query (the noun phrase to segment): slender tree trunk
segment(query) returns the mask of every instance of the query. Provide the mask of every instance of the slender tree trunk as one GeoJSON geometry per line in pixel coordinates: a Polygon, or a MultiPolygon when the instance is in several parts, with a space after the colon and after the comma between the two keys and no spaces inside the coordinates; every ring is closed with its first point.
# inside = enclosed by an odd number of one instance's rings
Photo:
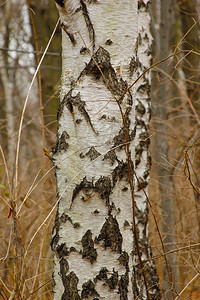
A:
{"type": "MultiPolygon", "coordinates": [[[[159,65],[160,71],[154,78],[152,89],[153,95],[154,117],[155,117],[154,128],[156,130],[155,143],[155,155],[157,166],[157,173],[159,189],[159,193],[161,201],[162,224],[163,240],[166,252],[176,249],[176,230],[175,232],[176,207],[175,188],[171,170],[169,154],[169,138],[167,134],[169,129],[168,124],[168,117],[169,95],[169,85],[167,75],[169,71],[169,61],[167,60],[159,65]]],[[[156,60],[161,60],[165,58],[170,54],[169,41],[172,37],[173,31],[171,27],[173,14],[169,14],[170,6],[173,0],[171,1],[165,0],[157,1],[158,14],[157,19],[157,24],[159,24],[159,30],[155,33],[157,38],[155,39],[156,43],[154,48],[156,60]]],[[[169,267],[166,265],[163,266],[163,282],[162,286],[164,295],[164,299],[172,299],[175,297],[175,293],[179,291],[179,282],[177,258],[176,252],[167,256],[169,267]]]]}
{"type": "Polygon", "coordinates": [[[52,248],[55,252],[54,291],[54,299],[160,299],[157,276],[148,242],[148,233],[147,229],[148,213],[146,194],[149,175],[150,161],[148,150],[149,141],[148,134],[150,107],[149,89],[150,85],[150,76],[147,72],[132,88],[128,89],[129,85],[150,65],[151,55],[151,36],[149,32],[149,16],[147,12],[148,1],[91,1],[74,1],[56,1],[59,10],[63,32],[63,62],[61,100],[58,112],[58,140],[56,146],[52,151],[56,171],[59,205],[53,233],[52,248]]]}

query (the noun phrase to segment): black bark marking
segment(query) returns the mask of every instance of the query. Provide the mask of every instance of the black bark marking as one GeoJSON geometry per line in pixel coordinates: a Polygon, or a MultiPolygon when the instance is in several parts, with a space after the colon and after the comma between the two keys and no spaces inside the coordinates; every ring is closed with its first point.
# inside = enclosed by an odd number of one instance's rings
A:
{"type": "Polygon", "coordinates": [[[73,191],[72,200],[72,204],[74,200],[80,191],[86,189],[84,190],[93,189],[93,182],[88,181],[86,178],[85,176],[79,185],[76,185],[75,189],[73,191]]]}
{"type": "Polygon", "coordinates": [[[62,243],[62,244],[56,247],[56,253],[58,254],[59,258],[63,258],[69,255],[69,250],[67,248],[65,243],[62,243]]]}
{"type": "Polygon", "coordinates": [[[65,6],[64,0],[55,0],[58,5],[62,7],[64,7],[64,4],[65,6]]]}
{"type": "Polygon", "coordinates": [[[64,97],[60,105],[59,113],[58,118],[60,118],[60,114],[63,112],[63,108],[65,105],[73,116],[74,119],[74,113],[73,108],[74,106],[77,107],[80,112],[84,117],[86,121],[91,127],[94,133],[97,134],[95,130],[91,121],[90,117],[85,108],[85,102],[81,100],[81,98],[80,93],[73,97],[72,94],[72,90],[70,90],[64,97]]]}
{"type": "Polygon", "coordinates": [[[55,250],[59,241],[59,237],[60,239],[59,235],[60,223],[58,209],[57,211],[55,220],[55,224],[53,228],[52,233],[53,237],[50,243],[52,251],[56,251],[55,250]],[[54,233],[55,231],[55,235],[54,233]]]}
{"type": "Polygon", "coordinates": [[[89,260],[92,265],[96,260],[97,258],[97,252],[95,248],[94,247],[94,242],[92,238],[92,234],[90,230],[88,230],[82,238],[82,240],[81,241],[83,250],[81,251],[82,257],[83,258],[85,258],[89,260]]]}
{"type": "MultiPolygon", "coordinates": [[[[142,132],[139,137],[140,139],[140,141],[138,145],[136,146],[135,151],[135,165],[138,166],[141,161],[142,154],[144,150],[148,150],[149,145],[150,141],[149,136],[147,129],[148,128],[144,128],[145,130],[145,132],[142,132]]],[[[151,167],[151,158],[148,154],[148,157],[147,166],[151,167]]],[[[138,121],[137,124],[138,126],[143,127],[145,127],[142,125],[146,125],[142,122],[144,121],[138,121]]]]}
{"type": "Polygon", "coordinates": [[[136,146],[135,151],[135,163],[136,167],[140,164],[141,160],[141,156],[142,156],[143,149],[140,143],[136,146]]]}
{"type": "Polygon", "coordinates": [[[113,143],[114,143],[113,147],[117,147],[118,150],[121,150],[125,148],[126,146],[126,142],[130,142],[135,138],[135,131],[130,132],[130,123],[131,123],[129,118],[128,115],[131,109],[132,103],[132,96],[131,98],[130,96],[128,101],[130,106],[129,109],[128,107],[124,115],[125,127],[126,125],[125,129],[124,127],[120,129],[118,135],[116,135],[113,139],[113,143]],[[128,141],[127,141],[126,137],[128,137],[128,141]]]}
{"type": "Polygon", "coordinates": [[[100,118],[100,120],[106,120],[110,122],[116,122],[116,118],[113,116],[111,117],[105,114],[103,114],[100,118]]]}
{"type": "Polygon", "coordinates": [[[90,280],[86,282],[82,285],[81,299],[82,298],[83,300],[83,298],[94,297],[100,297],[100,296],[95,289],[95,287],[94,283],[90,280]]]}
{"type": "Polygon", "coordinates": [[[64,223],[66,223],[68,220],[73,226],[73,223],[71,217],[69,217],[69,215],[64,212],[63,213],[60,218],[60,220],[64,223]]]}
{"type": "Polygon", "coordinates": [[[118,272],[116,272],[113,268],[113,271],[110,277],[108,279],[108,273],[110,273],[107,268],[103,267],[100,271],[98,275],[95,277],[94,282],[96,283],[98,280],[107,283],[107,284],[111,290],[115,289],[117,287],[118,281],[119,275],[118,277],[118,272]]]}
{"type": "Polygon", "coordinates": [[[141,145],[144,149],[148,149],[148,147],[150,143],[149,135],[148,131],[144,131],[146,132],[142,132],[139,136],[141,145]]]}
{"type": "Polygon", "coordinates": [[[81,226],[80,223],[76,222],[75,222],[73,225],[75,229],[81,228],[79,227],[81,226]]]}
{"type": "Polygon", "coordinates": [[[114,42],[110,39],[107,39],[105,43],[107,45],[112,45],[113,43],[114,42]]]}
{"type": "Polygon", "coordinates": [[[99,178],[95,183],[95,191],[99,193],[100,197],[104,200],[105,199],[107,204],[109,204],[109,197],[112,191],[112,186],[111,181],[108,175],[107,177],[105,176],[103,176],[99,178]]]}
{"type": "Polygon", "coordinates": [[[77,222],[73,223],[72,219],[70,219],[72,218],[68,216],[70,215],[67,215],[64,211],[60,218],[60,220],[62,223],[66,223],[68,220],[72,225],[73,227],[77,229],[78,228],[80,228],[80,224],[77,222]]]}
{"type": "Polygon", "coordinates": [[[129,222],[126,220],[124,222],[124,227],[130,226],[129,222]]]}
{"type": "Polygon", "coordinates": [[[94,282],[97,282],[95,281],[99,280],[102,281],[100,280],[105,280],[106,282],[107,278],[107,274],[108,272],[107,268],[103,267],[102,267],[98,275],[95,277],[94,282]]]}
{"type": "Polygon", "coordinates": [[[92,42],[93,49],[94,51],[95,45],[95,33],[92,22],[91,22],[87,8],[86,3],[85,5],[84,1],[80,0],[80,2],[82,10],[83,16],[85,20],[86,25],[88,29],[90,41],[92,42]]]}
{"type": "Polygon", "coordinates": [[[64,265],[61,259],[60,264],[60,272],[64,288],[64,292],[62,296],[61,300],[79,300],[81,299],[78,293],[78,289],[77,287],[79,279],[78,278],[74,272],[70,272],[66,277],[66,273],[65,271],[67,268],[66,262],[64,265]]]}
{"type": "Polygon", "coordinates": [[[120,300],[127,300],[128,298],[128,286],[129,282],[128,273],[125,273],[127,274],[121,276],[119,282],[119,288],[120,300]]]}
{"type": "Polygon", "coordinates": [[[87,53],[87,48],[86,47],[82,47],[80,50],[80,54],[84,54],[87,53]]]}
{"type": "Polygon", "coordinates": [[[129,65],[130,72],[130,76],[133,76],[133,74],[136,70],[137,72],[138,66],[138,60],[134,57],[132,57],[129,65]]]}
{"type": "Polygon", "coordinates": [[[129,256],[127,252],[123,251],[118,260],[119,260],[120,264],[124,266],[126,268],[126,272],[129,272],[129,256]]]}
{"type": "Polygon", "coordinates": [[[137,184],[138,188],[137,186],[137,191],[139,191],[147,187],[148,183],[147,181],[140,177],[139,176],[137,184]]]}
{"type": "MultiPolygon", "coordinates": [[[[109,176],[101,176],[95,183],[91,181],[88,181],[85,176],[82,181],[77,185],[76,186],[73,191],[71,207],[75,199],[80,191],[82,191],[86,195],[91,195],[93,191],[98,193],[100,196],[102,200],[106,200],[106,205],[108,206],[109,210],[109,215],[111,212],[113,207],[110,205],[109,201],[110,195],[112,192],[113,187],[114,187],[118,180],[123,180],[121,179],[126,178],[127,182],[129,181],[128,174],[127,163],[122,162],[118,161],[118,166],[113,170],[111,179],[109,176]]],[[[133,163],[131,163],[131,177],[133,180],[133,163]]]]}
{"type": "Polygon", "coordinates": [[[67,30],[68,27],[63,23],[61,23],[61,27],[65,32],[68,36],[73,45],[77,44],[76,43],[74,36],[74,35],[67,30]]]}
{"type": "Polygon", "coordinates": [[[60,273],[62,280],[64,280],[69,269],[69,266],[67,260],[63,258],[61,258],[59,262],[60,264],[60,273]]]}
{"type": "MultiPolygon", "coordinates": [[[[112,175],[113,185],[115,185],[116,184],[118,180],[122,180],[124,177],[128,183],[129,182],[128,173],[127,163],[121,162],[119,162],[117,167],[113,170],[112,175]]],[[[131,166],[131,179],[133,179],[133,164],[134,163],[130,162],[131,163],[130,168],[131,166]]]]}
{"type": "Polygon", "coordinates": [[[145,9],[145,11],[147,11],[149,6],[151,2],[150,0],[146,3],[142,0],[138,0],[138,9],[146,8],[145,9]]]}
{"type": "Polygon", "coordinates": [[[99,155],[100,157],[100,153],[95,149],[96,148],[92,146],[88,152],[87,152],[85,156],[88,156],[90,159],[92,161],[98,157],[99,155]]]}
{"type": "Polygon", "coordinates": [[[137,90],[137,92],[143,94],[147,93],[148,96],[150,92],[150,86],[149,82],[146,82],[146,83],[139,86],[137,90]]]}
{"type": "Polygon", "coordinates": [[[107,152],[104,156],[103,160],[109,160],[111,165],[114,165],[115,161],[118,161],[117,156],[114,150],[110,150],[112,151],[107,152]]]}
{"type": "MultiPolygon", "coordinates": [[[[98,47],[100,48],[95,52],[94,57],[94,61],[92,58],[85,68],[81,74],[80,77],[84,75],[88,75],[92,76],[97,80],[98,80],[103,77],[102,76],[96,64],[97,63],[104,75],[108,84],[112,90],[115,95],[120,96],[121,96],[123,92],[127,89],[128,86],[126,82],[122,79],[118,80],[116,73],[112,65],[110,60],[110,56],[109,52],[102,47],[98,47]]],[[[106,83],[104,81],[104,83],[107,87],[106,83]]]]}
{"type": "Polygon", "coordinates": [[[77,119],[76,122],[78,124],[80,124],[82,121],[82,119],[77,119]]]}
{"type": "Polygon", "coordinates": [[[140,102],[142,101],[138,101],[138,104],[136,106],[136,110],[139,115],[142,116],[144,115],[146,111],[145,106],[140,102]]]}
{"type": "Polygon", "coordinates": [[[113,272],[111,276],[109,276],[111,277],[107,279],[106,282],[111,290],[115,289],[118,283],[118,279],[119,275],[118,277],[118,272],[117,272],[113,270],[113,272]]]}
{"type": "Polygon", "coordinates": [[[97,242],[103,241],[105,249],[108,247],[110,247],[114,252],[121,253],[122,247],[122,243],[123,239],[121,234],[117,220],[111,214],[106,220],[100,232],[100,234],[97,238],[96,236],[95,242],[99,243],[97,242]]]}
{"type": "Polygon", "coordinates": [[[69,136],[67,132],[65,131],[64,130],[60,138],[59,137],[54,151],[54,154],[58,152],[65,151],[68,149],[69,145],[66,141],[66,139],[69,139],[69,136]]]}

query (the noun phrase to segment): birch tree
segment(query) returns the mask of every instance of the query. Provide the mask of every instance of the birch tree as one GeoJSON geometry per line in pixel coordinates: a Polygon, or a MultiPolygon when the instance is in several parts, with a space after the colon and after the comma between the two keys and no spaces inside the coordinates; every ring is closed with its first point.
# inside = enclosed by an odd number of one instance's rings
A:
{"type": "Polygon", "coordinates": [[[147,189],[151,161],[148,151],[149,139],[148,130],[150,115],[150,73],[145,71],[149,68],[151,59],[151,44],[152,40],[149,30],[148,1],[125,0],[99,1],[56,0],[60,16],[62,29],[62,46],[63,52],[62,85],[60,95],[60,104],[58,112],[58,137],[56,146],[52,150],[54,164],[56,168],[57,188],[59,203],[51,245],[55,253],[54,286],[54,299],[160,299],[158,280],[149,245],[147,224],[148,220],[147,189]],[[137,80],[142,73],[141,79],[137,80]]]}

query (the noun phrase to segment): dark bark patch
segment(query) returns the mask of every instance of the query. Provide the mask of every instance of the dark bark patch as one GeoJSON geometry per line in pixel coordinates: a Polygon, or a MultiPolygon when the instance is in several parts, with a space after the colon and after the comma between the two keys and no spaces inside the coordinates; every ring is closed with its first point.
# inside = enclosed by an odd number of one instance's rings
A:
{"type": "MultiPolygon", "coordinates": [[[[125,164],[122,160],[122,162],[119,162],[117,167],[113,170],[112,174],[113,184],[114,185],[116,184],[118,180],[121,180],[125,178],[127,181],[128,182],[129,182],[128,173],[128,167],[126,162],[125,164]]],[[[133,179],[133,164],[134,163],[130,162],[131,166],[131,179],[133,179]]]]}
{"type": "Polygon", "coordinates": [[[124,222],[124,227],[126,227],[130,226],[129,222],[126,220],[124,222]]]}
{"type": "Polygon", "coordinates": [[[56,251],[58,254],[59,258],[61,258],[65,257],[69,255],[69,250],[67,248],[65,243],[60,244],[62,245],[57,246],[56,251]]]}
{"type": "Polygon", "coordinates": [[[145,93],[149,94],[150,91],[150,87],[149,82],[147,82],[144,84],[139,86],[137,90],[138,93],[145,94],[145,93]]]}
{"type": "Polygon", "coordinates": [[[76,229],[80,228],[80,223],[76,222],[73,224],[74,229],[75,228],[76,229]]]}
{"type": "Polygon", "coordinates": [[[127,252],[123,251],[118,260],[119,260],[120,264],[124,266],[126,268],[126,272],[129,272],[129,257],[127,252]]]}
{"type": "Polygon", "coordinates": [[[71,42],[71,43],[75,45],[76,43],[73,33],[70,33],[68,30],[68,26],[66,24],[62,23],[61,22],[61,27],[65,32],[68,36],[71,42]]]}
{"type": "Polygon", "coordinates": [[[143,132],[139,135],[140,139],[140,143],[141,145],[144,149],[148,149],[149,144],[150,144],[149,134],[146,130],[145,132],[143,132]]]}
{"type": "Polygon", "coordinates": [[[100,153],[95,149],[96,148],[92,146],[88,152],[87,151],[86,156],[88,156],[89,157],[91,161],[95,159],[99,156],[100,156],[100,153]]]}
{"type": "Polygon", "coordinates": [[[117,272],[113,270],[113,272],[111,276],[106,280],[106,282],[111,290],[115,289],[118,283],[118,272],[117,272]]]}
{"type": "Polygon", "coordinates": [[[142,153],[144,149],[143,148],[140,143],[136,146],[135,151],[135,165],[138,166],[140,164],[141,160],[142,153]]]}
{"type": "Polygon", "coordinates": [[[68,220],[72,225],[73,227],[77,229],[78,228],[80,228],[80,224],[77,222],[73,223],[73,222],[70,216],[68,215],[64,212],[63,213],[60,218],[60,219],[62,223],[66,223],[68,220]]]}
{"type": "Polygon", "coordinates": [[[57,211],[55,220],[55,224],[53,228],[52,233],[53,237],[50,244],[51,246],[51,248],[54,252],[59,241],[59,235],[60,223],[58,209],[57,211]],[[54,233],[55,231],[55,235],[54,233]]]}
{"type": "Polygon", "coordinates": [[[62,223],[66,223],[68,220],[73,226],[73,224],[72,220],[70,216],[64,212],[63,213],[60,218],[60,219],[62,223]]]}
{"type": "Polygon", "coordinates": [[[137,191],[139,191],[147,187],[148,183],[147,181],[140,177],[141,178],[138,178],[137,186],[138,185],[137,191]]]}
{"type": "Polygon", "coordinates": [[[81,251],[82,257],[83,258],[85,258],[89,260],[91,264],[95,262],[97,257],[97,252],[95,248],[94,247],[94,242],[92,238],[92,234],[90,230],[88,230],[82,238],[82,240],[81,241],[83,250],[81,251]]]}
{"type": "Polygon", "coordinates": [[[84,177],[80,184],[76,185],[75,189],[73,191],[72,200],[72,204],[74,200],[78,194],[81,190],[85,190],[87,194],[87,191],[93,189],[93,182],[88,181],[86,178],[87,177],[84,177]]]}
{"type": "Polygon", "coordinates": [[[112,45],[113,43],[114,42],[110,39],[107,39],[105,43],[107,45],[112,45]]]}
{"type": "Polygon", "coordinates": [[[64,7],[64,3],[65,5],[64,0],[55,0],[58,5],[62,7],[64,7]]]}
{"type": "Polygon", "coordinates": [[[52,150],[53,155],[57,153],[57,152],[66,151],[68,149],[69,145],[66,141],[66,139],[69,139],[69,136],[67,132],[65,131],[64,130],[60,138],[59,137],[55,147],[52,147],[51,152],[52,150]]]}
{"type": "Polygon", "coordinates": [[[109,116],[105,114],[103,114],[100,118],[100,120],[107,120],[109,122],[116,122],[116,118],[113,116],[109,116]]]}
{"type": "Polygon", "coordinates": [[[82,285],[81,299],[82,298],[83,300],[84,298],[93,297],[100,297],[100,296],[95,289],[95,287],[94,283],[90,280],[86,282],[82,285]]]}
{"type": "Polygon", "coordinates": [[[117,156],[114,150],[110,150],[112,151],[108,151],[104,156],[103,160],[109,160],[111,165],[113,165],[117,159],[117,156]]]}
{"type": "Polygon", "coordinates": [[[105,249],[108,247],[110,247],[114,252],[121,253],[122,247],[122,242],[123,240],[122,235],[119,228],[119,225],[116,219],[111,214],[106,220],[100,232],[100,235],[96,238],[95,242],[99,243],[97,242],[103,241],[105,249]]]}
{"type": "Polygon", "coordinates": [[[135,57],[132,57],[129,65],[130,75],[131,76],[133,76],[133,73],[137,70],[138,66],[138,59],[137,61],[135,57]]]}
{"type": "Polygon", "coordinates": [[[81,299],[78,293],[78,289],[77,287],[79,279],[78,278],[74,272],[70,272],[69,275],[66,276],[64,272],[62,272],[61,275],[62,280],[64,288],[64,292],[62,296],[61,300],[79,300],[81,299]]]}
{"type": "Polygon", "coordinates": [[[147,131],[147,127],[144,121],[140,119],[136,118],[136,126],[140,127],[140,128],[145,130],[146,131],[147,131]]]}
{"type": "MultiPolygon", "coordinates": [[[[109,198],[111,191],[112,193],[112,189],[111,178],[110,180],[109,176],[101,176],[95,183],[95,184],[92,182],[87,180],[86,177],[82,180],[80,184],[76,185],[75,189],[73,191],[72,199],[72,203],[80,191],[84,191],[82,192],[87,196],[91,195],[93,191],[97,192],[100,195],[101,199],[106,200],[106,205],[109,205],[109,198]]],[[[83,197],[82,201],[86,201],[85,197],[83,197]]]]}
{"type": "MultiPolygon", "coordinates": [[[[78,109],[92,129],[95,133],[96,134],[97,134],[95,130],[91,121],[90,117],[85,108],[85,102],[81,100],[81,97],[79,92],[76,96],[72,96],[72,90],[70,90],[64,97],[60,105],[60,107],[58,111],[58,119],[59,119],[63,111],[63,107],[66,106],[74,118],[74,106],[78,108],[78,109]]],[[[75,122],[77,125],[76,121],[75,122]]]]}
{"type": "Polygon", "coordinates": [[[107,278],[108,269],[104,267],[102,267],[98,275],[96,276],[94,281],[97,282],[95,281],[99,280],[102,281],[100,280],[105,280],[106,282],[107,278]]]}
{"type": "Polygon", "coordinates": [[[87,48],[86,47],[82,47],[80,50],[80,54],[84,54],[87,53],[87,48]]]}
{"type": "Polygon", "coordinates": [[[136,106],[136,110],[139,115],[142,116],[145,114],[146,110],[144,106],[141,102],[140,100],[136,106]]]}
{"type": "Polygon", "coordinates": [[[115,289],[118,283],[118,277],[119,279],[118,272],[116,272],[113,268],[113,271],[110,277],[108,279],[108,273],[109,273],[107,268],[103,267],[100,271],[98,275],[95,277],[94,282],[96,283],[98,280],[101,281],[105,282],[109,287],[111,290],[115,289]]]}
{"type": "Polygon", "coordinates": [[[115,95],[120,96],[125,91],[127,87],[127,83],[122,80],[121,78],[119,82],[115,71],[111,63],[110,56],[109,52],[102,47],[99,47],[97,51],[94,54],[94,61],[92,58],[85,68],[82,73],[81,76],[85,75],[89,75],[93,77],[97,80],[98,80],[102,77],[101,73],[99,69],[100,68],[107,82],[108,83],[104,82],[106,86],[109,85],[115,95]],[[100,67],[98,69],[97,65],[100,67]]]}
{"type": "Polygon", "coordinates": [[[138,3],[138,9],[146,8],[145,9],[145,11],[147,11],[149,6],[151,2],[150,0],[146,3],[142,0],[139,0],[138,3]]]}
{"type": "Polygon", "coordinates": [[[109,204],[109,197],[112,190],[112,186],[111,181],[108,175],[107,177],[105,176],[103,176],[99,178],[95,183],[95,191],[98,192],[101,198],[107,200],[107,204],[109,204]]]}
{"type": "Polygon", "coordinates": [[[127,300],[128,298],[128,286],[129,282],[128,273],[125,273],[127,274],[121,276],[119,281],[119,285],[118,283],[119,288],[120,300],[127,300]]]}

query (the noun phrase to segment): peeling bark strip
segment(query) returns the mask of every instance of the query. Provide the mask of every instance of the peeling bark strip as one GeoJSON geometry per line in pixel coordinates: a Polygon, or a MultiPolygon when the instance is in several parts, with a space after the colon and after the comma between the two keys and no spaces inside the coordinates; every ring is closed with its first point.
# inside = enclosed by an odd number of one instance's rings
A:
{"type": "Polygon", "coordinates": [[[138,1],[134,0],[115,1],[75,0],[56,1],[63,27],[63,68],[61,98],[58,113],[58,141],[53,151],[53,159],[56,166],[57,187],[60,198],[51,246],[55,253],[54,288],[54,299],[88,299],[131,300],[136,298],[145,299],[160,299],[158,280],[153,262],[147,236],[148,207],[144,192],[147,188],[150,165],[148,125],[150,116],[149,100],[149,73],[144,76],[135,86],[123,94],[131,84],[150,64],[151,57],[149,52],[151,41],[149,30],[149,18],[146,8],[148,1],[141,1],[138,8],[138,1]],[[145,286],[134,235],[133,225],[132,198],[130,192],[130,179],[134,184],[135,210],[135,229],[138,234],[138,241],[142,258],[148,262],[143,263],[147,282],[145,286]],[[119,99],[121,112],[113,94],[119,99]],[[87,46],[93,56],[88,55],[87,46]],[[127,152],[131,160],[127,163],[127,152]],[[137,173],[138,181],[133,178],[137,173]],[[129,148],[124,144],[129,141],[129,148]],[[122,111],[124,118],[122,123],[122,111]],[[127,126],[123,128],[123,122],[127,126]]]}

